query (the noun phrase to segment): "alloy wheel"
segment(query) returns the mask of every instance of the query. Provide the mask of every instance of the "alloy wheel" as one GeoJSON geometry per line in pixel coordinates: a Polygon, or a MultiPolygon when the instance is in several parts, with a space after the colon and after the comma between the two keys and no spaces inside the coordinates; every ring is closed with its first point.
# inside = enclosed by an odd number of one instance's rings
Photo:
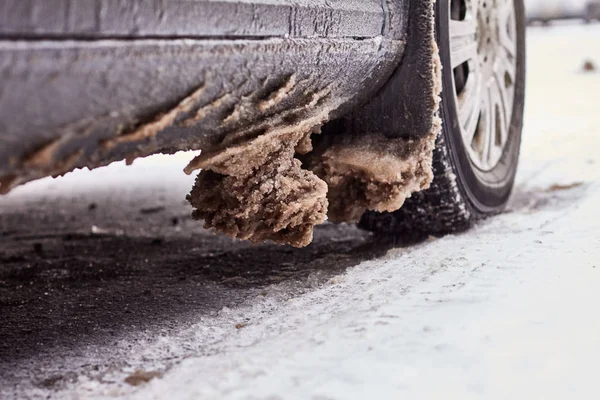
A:
{"type": "Polygon", "coordinates": [[[449,13],[450,55],[453,79],[455,102],[461,136],[471,162],[482,171],[492,170],[500,161],[508,141],[513,110],[517,64],[516,16],[514,0],[453,0],[448,2],[450,8],[449,13]]]}

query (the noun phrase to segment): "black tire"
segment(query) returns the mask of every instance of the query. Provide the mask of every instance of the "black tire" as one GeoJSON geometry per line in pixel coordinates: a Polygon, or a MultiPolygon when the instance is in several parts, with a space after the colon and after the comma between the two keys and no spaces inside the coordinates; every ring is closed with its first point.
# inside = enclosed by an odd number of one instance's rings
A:
{"type": "Polygon", "coordinates": [[[443,129],[438,138],[433,160],[434,179],[429,189],[413,195],[398,212],[390,213],[381,213],[368,212],[362,217],[361,226],[373,231],[411,239],[419,238],[428,235],[438,235],[465,230],[479,219],[501,212],[507,204],[513,187],[518,161],[523,121],[525,78],[525,30],[526,22],[523,0],[515,0],[517,48],[517,64],[512,119],[509,129],[509,138],[499,162],[493,169],[485,172],[478,169],[467,154],[458,126],[458,114],[454,103],[452,75],[453,71],[450,65],[448,0],[438,0],[436,8],[436,36],[440,49],[440,55],[443,67],[443,89],[440,113],[443,123],[443,129]]]}

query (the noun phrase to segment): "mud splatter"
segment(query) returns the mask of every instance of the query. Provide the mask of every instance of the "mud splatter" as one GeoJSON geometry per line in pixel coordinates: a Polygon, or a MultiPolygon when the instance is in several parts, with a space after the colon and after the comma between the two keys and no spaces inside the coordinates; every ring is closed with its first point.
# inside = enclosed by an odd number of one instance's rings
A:
{"type": "Polygon", "coordinates": [[[146,383],[153,379],[162,375],[162,373],[155,371],[149,371],[137,370],[125,378],[124,381],[126,383],[133,386],[138,386],[142,384],[146,383]]]}
{"type": "Polygon", "coordinates": [[[76,167],[77,163],[84,153],[82,149],[75,151],[59,162],[54,165],[50,171],[46,171],[50,176],[57,177],[63,175],[71,171],[76,167]]]}
{"type": "Polygon", "coordinates": [[[184,127],[191,127],[199,123],[206,118],[206,117],[211,111],[218,110],[227,100],[231,98],[231,94],[226,94],[219,97],[196,111],[195,115],[182,121],[180,125],[184,127]]]}
{"type": "MultiPolygon", "coordinates": [[[[49,176],[56,177],[61,176],[75,169],[84,152],[82,149],[76,150],[62,159],[57,161],[54,160],[54,154],[60,146],[59,140],[50,143],[26,158],[23,162],[23,165],[29,168],[40,176],[49,176]]],[[[0,194],[6,194],[27,179],[23,177],[13,174],[0,177],[0,194]]]]}
{"type": "Polygon", "coordinates": [[[17,175],[12,174],[0,177],[0,194],[4,195],[8,193],[13,187],[17,185],[18,179],[17,175]]]}
{"type": "Polygon", "coordinates": [[[582,69],[585,72],[595,72],[597,71],[597,67],[595,63],[591,60],[585,60],[583,64],[582,69]]]}
{"type": "Polygon", "coordinates": [[[285,82],[283,85],[269,95],[267,99],[262,101],[258,105],[258,109],[264,112],[282,102],[295,87],[296,85],[296,77],[293,73],[285,82]]]}
{"type": "Polygon", "coordinates": [[[186,113],[189,113],[196,104],[205,91],[205,85],[203,84],[181,101],[173,108],[165,113],[161,114],[151,121],[127,133],[105,141],[101,144],[104,148],[110,150],[117,146],[118,144],[135,142],[154,137],[162,130],[174,124],[177,118],[186,113]]]}
{"type": "MultiPolygon", "coordinates": [[[[241,158],[247,158],[247,154],[253,154],[252,147],[270,145],[271,140],[280,140],[282,135],[288,135],[296,132],[300,134],[298,153],[302,154],[311,150],[310,137],[305,134],[320,132],[320,128],[329,118],[330,112],[335,109],[346,100],[340,99],[332,102],[332,106],[318,111],[316,105],[330,95],[330,87],[314,92],[306,93],[306,103],[265,119],[260,123],[252,125],[228,134],[220,145],[211,151],[202,153],[196,157],[184,168],[184,172],[189,175],[196,170],[203,168],[225,157],[232,159],[236,157],[241,158]],[[298,121],[294,123],[290,121],[295,117],[298,121]]],[[[245,160],[244,163],[248,162],[254,166],[258,160],[245,160]]],[[[260,162],[265,162],[261,157],[260,162]]]]}
{"type": "Polygon", "coordinates": [[[576,188],[583,186],[584,182],[574,182],[576,183],[568,184],[555,184],[549,187],[546,191],[547,192],[551,192],[564,191],[576,188]]]}
{"type": "Polygon", "coordinates": [[[285,117],[286,113],[276,116],[260,130],[261,134],[244,140],[233,142],[226,140],[220,148],[202,153],[189,163],[184,172],[189,174],[198,169],[202,169],[191,192],[187,198],[194,208],[193,218],[204,221],[204,226],[233,237],[258,242],[269,240],[276,243],[289,244],[296,247],[304,247],[312,241],[314,226],[325,222],[328,208],[327,185],[311,171],[302,168],[302,164],[295,156],[296,152],[307,152],[311,150],[310,135],[320,131],[321,125],[329,119],[330,112],[338,107],[344,99],[324,109],[313,107],[313,102],[324,95],[310,96],[307,104],[291,111],[304,113],[297,123],[288,123],[285,117]]]}
{"type": "Polygon", "coordinates": [[[35,169],[46,168],[52,162],[56,153],[60,146],[61,140],[59,139],[54,139],[36,151],[26,157],[23,161],[23,165],[28,168],[37,168],[35,169]]]}

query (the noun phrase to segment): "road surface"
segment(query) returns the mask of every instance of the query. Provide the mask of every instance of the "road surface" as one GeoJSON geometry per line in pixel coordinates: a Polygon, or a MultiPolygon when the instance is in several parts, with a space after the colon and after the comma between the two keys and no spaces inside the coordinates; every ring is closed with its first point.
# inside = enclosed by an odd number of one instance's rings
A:
{"type": "Polygon", "coordinates": [[[0,201],[0,398],[260,399],[469,398],[598,398],[597,362],[600,358],[600,223],[597,207],[600,202],[600,71],[583,71],[586,60],[600,66],[600,26],[561,25],[530,30],[526,124],[517,187],[507,213],[481,223],[468,232],[412,245],[386,243],[353,227],[326,225],[317,230],[315,243],[302,251],[274,245],[253,246],[210,234],[189,218],[190,208],[183,199],[194,181],[180,172],[193,154],[137,160],[132,168],[120,163],[94,171],[77,171],[57,180],[47,179],[20,187],[0,201]]]}

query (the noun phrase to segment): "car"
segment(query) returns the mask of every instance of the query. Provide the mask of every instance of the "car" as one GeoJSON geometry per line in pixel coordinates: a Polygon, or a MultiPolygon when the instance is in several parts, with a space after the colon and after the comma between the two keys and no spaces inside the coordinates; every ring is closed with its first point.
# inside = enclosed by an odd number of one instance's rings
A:
{"type": "Polygon", "coordinates": [[[0,3],[0,191],[7,193],[22,183],[48,176],[59,176],[80,167],[96,168],[115,161],[183,150],[202,150],[186,169],[187,174],[201,169],[188,199],[205,226],[238,238],[305,246],[311,241],[313,227],[324,222],[358,222],[362,227],[385,235],[415,237],[463,230],[481,218],[501,212],[509,199],[516,173],[523,120],[525,80],[525,12],[523,0],[400,0],[383,2],[379,0],[215,1],[90,0],[84,3],[67,0],[11,0],[0,3]]]}
{"type": "Polygon", "coordinates": [[[600,1],[598,0],[591,0],[587,3],[586,10],[586,15],[585,17],[586,21],[590,22],[596,20],[600,21],[600,1]]]}
{"type": "Polygon", "coordinates": [[[567,1],[555,0],[527,0],[526,4],[527,16],[529,23],[539,22],[543,24],[546,24],[553,20],[568,19],[586,19],[586,4],[587,0],[571,0],[567,1]]]}

